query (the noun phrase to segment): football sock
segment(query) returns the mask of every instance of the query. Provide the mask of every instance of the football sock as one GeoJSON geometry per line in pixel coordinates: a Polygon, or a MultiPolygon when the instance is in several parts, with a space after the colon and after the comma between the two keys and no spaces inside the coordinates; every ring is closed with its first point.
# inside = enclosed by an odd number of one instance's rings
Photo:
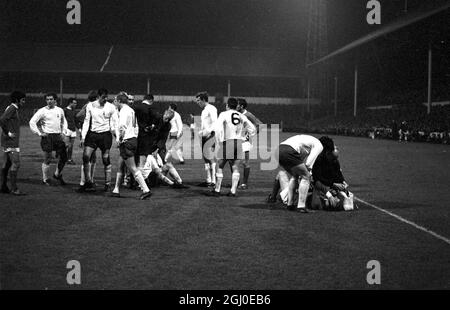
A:
{"type": "Polygon", "coordinates": [[[144,193],[146,193],[150,191],[141,172],[138,170],[134,175],[135,180],[137,181],[141,189],[144,193]]]}
{"type": "Polygon", "coordinates": [[[178,184],[181,184],[182,182],[182,180],[177,171],[174,167],[170,167],[169,169],[169,173],[175,180],[178,184]]]}
{"type": "Polygon", "coordinates": [[[84,167],[84,164],[82,164],[81,167],[81,173],[80,182],[80,186],[83,186],[85,183],[84,167]]]}
{"type": "Polygon", "coordinates": [[[17,190],[17,170],[11,170],[10,172],[10,176],[11,190],[13,191],[17,190]]]}
{"type": "Polygon", "coordinates": [[[232,186],[230,192],[231,190],[231,193],[235,194],[236,192],[237,187],[239,182],[240,177],[240,173],[238,172],[234,172],[232,175],[232,186]]]}
{"type": "Polygon", "coordinates": [[[289,206],[293,205],[294,201],[295,188],[296,182],[295,178],[293,177],[289,179],[288,195],[287,202],[288,206],[289,206]]]}
{"type": "Polygon", "coordinates": [[[114,193],[119,193],[120,189],[121,181],[122,183],[123,174],[120,172],[119,171],[116,175],[116,179],[115,186],[113,192],[114,193]]]}
{"type": "Polygon", "coordinates": [[[243,184],[247,184],[250,172],[250,167],[245,167],[244,170],[243,184]]]}
{"type": "Polygon", "coordinates": [[[216,183],[216,163],[211,163],[211,171],[212,181],[210,182],[215,183],[216,183]]]}
{"type": "Polygon", "coordinates": [[[272,197],[276,198],[280,189],[280,181],[277,179],[275,179],[273,186],[272,193],[272,197]]]}
{"type": "Polygon", "coordinates": [[[2,187],[3,187],[7,186],[7,179],[9,167],[6,167],[2,169],[2,187]]]}
{"type": "Polygon", "coordinates": [[[169,185],[173,185],[174,183],[174,182],[162,174],[159,174],[159,178],[165,183],[169,185]]]}
{"type": "Polygon", "coordinates": [[[105,177],[105,184],[110,184],[111,182],[112,166],[110,165],[104,167],[105,177]]]}
{"type": "Polygon", "coordinates": [[[309,179],[303,178],[301,178],[298,188],[298,194],[299,196],[298,201],[297,208],[306,208],[306,201],[310,183],[309,179]]]}
{"type": "Polygon", "coordinates": [[[210,164],[206,163],[205,165],[206,177],[206,181],[207,183],[211,183],[211,175],[210,164]]]}
{"type": "Polygon", "coordinates": [[[94,161],[93,163],[91,163],[89,164],[90,174],[91,177],[89,178],[92,180],[90,180],[93,184],[94,182],[94,175],[96,164],[94,161]]]}
{"type": "Polygon", "coordinates": [[[223,178],[223,174],[222,169],[219,168],[216,174],[216,178],[215,189],[216,192],[220,192],[221,188],[221,186],[223,178]]]}
{"type": "Polygon", "coordinates": [[[49,179],[48,177],[50,166],[51,165],[48,165],[44,163],[43,162],[42,167],[43,181],[45,181],[49,179]]]}

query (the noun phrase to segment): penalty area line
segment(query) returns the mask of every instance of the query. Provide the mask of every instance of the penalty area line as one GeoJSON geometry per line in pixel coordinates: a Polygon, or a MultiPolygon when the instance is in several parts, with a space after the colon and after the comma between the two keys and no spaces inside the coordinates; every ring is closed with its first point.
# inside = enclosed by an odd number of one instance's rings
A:
{"type": "Polygon", "coordinates": [[[449,239],[434,232],[426,228],[406,219],[382,208],[365,201],[356,197],[354,199],[359,202],[376,209],[393,217],[400,221],[410,225],[414,227],[419,230],[423,231],[435,237],[436,238],[441,240],[445,242],[449,245],[450,245],[450,239],[449,239]]]}

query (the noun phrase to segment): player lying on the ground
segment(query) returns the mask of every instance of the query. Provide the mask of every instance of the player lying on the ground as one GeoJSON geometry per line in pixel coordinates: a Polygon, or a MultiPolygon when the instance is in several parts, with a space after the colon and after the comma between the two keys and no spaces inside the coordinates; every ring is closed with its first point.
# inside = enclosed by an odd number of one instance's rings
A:
{"type": "Polygon", "coordinates": [[[332,139],[326,136],[324,136],[319,139],[324,148],[324,150],[318,157],[313,167],[312,172],[314,187],[312,199],[312,209],[337,210],[354,210],[353,198],[353,194],[348,191],[348,185],[343,176],[338,158],[338,151],[332,139]]]}
{"type": "Polygon", "coordinates": [[[116,140],[119,146],[120,152],[120,156],[115,187],[112,193],[112,197],[120,197],[120,185],[122,181],[124,168],[127,167],[132,174],[142,190],[142,194],[140,195],[139,199],[143,200],[149,198],[152,194],[146,183],[141,171],[136,167],[135,158],[137,148],[138,126],[134,110],[128,106],[129,98],[123,94],[119,94],[115,100],[115,104],[118,105],[119,112],[118,119],[118,125],[116,131],[116,140]]]}
{"type": "Polygon", "coordinates": [[[25,99],[26,95],[22,92],[18,91],[13,91],[10,96],[11,103],[0,117],[0,127],[2,128],[1,145],[3,149],[4,157],[3,165],[1,173],[1,186],[0,193],[10,193],[14,195],[24,195],[17,187],[17,176],[20,165],[20,150],[19,146],[20,134],[20,125],[19,110],[25,103],[25,99]],[[10,177],[11,189],[9,189],[7,185],[8,173],[10,177]]]}
{"type": "Polygon", "coordinates": [[[157,137],[151,146],[152,154],[148,155],[142,171],[145,179],[156,185],[155,178],[175,188],[187,188],[182,184],[182,180],[178,173],[171,162],[166,162],[162,159],[166,157],[166,141],[171,128],[171,121],[174,116],[174,111],[169,109],[165,111],[156,128],[157,133],[157,137]],[[153,182],[149,181],[153,180],[153,182]]]}
{"type": "Polygon", "coordinates": [[[256,135],[256,127],[249,121],[247,117],[236,110],[238,103],[237,98],[229,98],[227,102],[226,111],[221,113],[218,118],[214,127],[216,141],[216,145],[219,145],[219,149],[217,155],[219,162],[216,177],[216,182],[214,190],[207,194],[213,196],[220,196],[221,185],[223,177],[223,169],[227,162],[230,162],[233,171],[232,176],[232,185],[228,196],[235,197],[240,176],[239,169],[239,165],[240,161],[243,157],[242,144],[242,138],[247,133],[251,136],[256,135]]]}
{"type": "Polygon", "coordinates": [[[297,210],[303,213],[307,213],[306,205],[306,201],[310,185],[311,171],[318,155],[322,152],[323,147],[320,141],[315,137],[308,135],[296,135],[282,142],[275,154],[278,158],[279,165],[293,176],[289,182],[288,200],[287,209],[291,211],[295,211],[297,210]],[[294,205],[294,192],[298,182],[298,197],[299,195],[297,206],[294,205]]]}
{"type": "Polygon", "coordinates": [[[54,93],[47,93],[45,97],[47,105],[36,112],[29,121],[30,130],[41,137],[41,146],[44,159],[42,165],[43,183],[48,186],[50,185],[49,173],[52,156],[52,152],[55,151],[58,157],[58,161],[56,170],[52,177],[57,180],[62,185],[66,184],[62,177],[62,172],[67,160],[67,152],[64,133],[67,129],[67,123],[65,118],[63,109],[57,106],[57,95],[54,93]]]}

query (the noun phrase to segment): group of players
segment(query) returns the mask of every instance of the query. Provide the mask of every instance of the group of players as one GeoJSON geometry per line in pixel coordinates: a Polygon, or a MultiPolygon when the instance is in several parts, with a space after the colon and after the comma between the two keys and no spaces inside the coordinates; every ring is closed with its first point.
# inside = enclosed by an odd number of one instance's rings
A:
{"type": "MultiPolygon", "coordinates": [[[[100,149],[104,168],[105,190],[111,197],[120,197],[120,187],[129,174],[142,192],[139,199],[148,199],[152,194],[150,187],[151,174],[158,180],[177,188],[186,188],[171,161],[174,152],[182,165],[184,161],[179,145],[183,125],[174,103],[161,115],[152,109],[153,95],[145,95],[143,102],[134,102],[133,97],[121,91],[112,102],[108,101],[108,91],[104,88],[88,93],[88,101],[79,112],[75,111],[76,99],[71,98],[66,109],[58,108],[56,94],[50,93],[45,96],[47,105],[36,112],[29,122],[31,131],[40,136],[44,160],[42,164],[42,180],[44,185],[50,185],[50,164],[54,150],[58,159],[56,170],[51,177],[62,185],[66,185],[62,175],[65,164],[74,164],[72,152],[78,126],[81,130],[80,145],[83,149],[83,159],[79,192],[95,190],[94,174],[96,159],[96,150],[100,149]],[[114,137],[120,151],[120,156],[114,188],[111,182],[112,167],[110,159],[110,151],[114,137]]],[[[207,92],[200,92],[195,97],[195,101],[202,109],[199,133],[201,138],[206,180],[199,185],[212,188],[207,196],[220,196],[225,165],[229,162],[232,172],[231,188],[228,196],[235,197],[237,189],[247,189],[250,171],[249,158],[252,137],[257,134],[261,122],[247,110],[247,104],[244,99],[228,98],[225,111],[218,116],[216,107],[209,103],[207,92]],[[240,183],[239,167],[242,162],[245,175],[240,183]]],[[[337,151],[332,140],[326,136],[318,139],[308,135],[296,135],[281,143],[275,154],[282,169],[277,175],[272,193],[267,202],[276,202],[278,196],[286,205],[288,210],[305,212],[312,174],[316,174],[313,181],[318,194],[312,201],[324,201],[333,206],[346,201],[350,196],[337,159],[337,151]]],[[[20,153],[19,142],[20,132],[19,109],[25,102],[25,94],[16,90],[11,95],[11,103],[0,118],[2,130],[1,142],[5,159],[2,170],[1,192],[16,195],[24,195],[17,187],[17,174],[20,164],[20,153]],[[8,172],[11,189],[7,185],[8,172]]]]}

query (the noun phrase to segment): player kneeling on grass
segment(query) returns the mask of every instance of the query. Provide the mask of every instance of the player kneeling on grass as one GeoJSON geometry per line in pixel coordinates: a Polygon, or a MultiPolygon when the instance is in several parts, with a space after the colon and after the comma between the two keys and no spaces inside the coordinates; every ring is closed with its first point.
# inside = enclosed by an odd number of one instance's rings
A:
{"type": "Polygon", "coordinates": [[[292,137],[291,137],[281,143],[276,153],[280,166],[283,168],[293,176],[289,181],[287,209],[291,211],[295,211],[298,210],[303,213],[307,213],[306,202],[310,185],[311,171],[318,156],[322,151],[323,147],[320,141],[315,137],[307,135],[297,135],[292,137]],[[294,204],[294,196],[297,183],[298,181],[298,202],[296,207],[294,204]]]}
{"type": "Polygon", "coordinates": [[[115,187],[112,193],[112,197],[120,197],[119,188],[122,181],[124,168],[127,167],[131,172],[138,183],[143,193],[140,195],[139,199],[143,200],[150,197],[152,194],[146,183],[140,170],[136,167],[135,158],[134,159],[137,149],[137,141],[138,131],[139,131],[134,110],[128,106],[128,97],[125,95],[118,95],[115,100],[115,104],[119,107],[119,117],[118,124],[116,131],[117,142],[120,150],[119,169],[117,174],[115,187]]]}
{"type": "Polygon", "coordinates": [[[214,190],[207,194],[211,196],[220,196],[220,192],[223,175],[223,169],[227,162],[230,162],[232,169],[232,184],[229,196],[235,197],[240,176],[239,169],[240,160],[243,159],[242,142],[242,137],[245,136],[246,132],[251,136],[256,135],[256,127],[250,122],[246,116],[236,110],[238,103],[237,98],[229,98],[227,104],[226,111],[221,113],[218,118],[215,125],[216,139],[216,144],[220,146],[217,156],[219,163],[216,175],[216,182],[214,190]]]}
{"type": "Polygon", "coordinates": [[[314,187],[312,199],[312,208],[335,211],[344,210],[354,210],[353,198],[353,194],[348,191],[348,185],[343,176],[338,158],[338,151],[332,139],[326,136],[324,136],[319,139],[324,148],[322,152],[318,157],[313,167],[312,172],[314,184],[314,187]]]}

